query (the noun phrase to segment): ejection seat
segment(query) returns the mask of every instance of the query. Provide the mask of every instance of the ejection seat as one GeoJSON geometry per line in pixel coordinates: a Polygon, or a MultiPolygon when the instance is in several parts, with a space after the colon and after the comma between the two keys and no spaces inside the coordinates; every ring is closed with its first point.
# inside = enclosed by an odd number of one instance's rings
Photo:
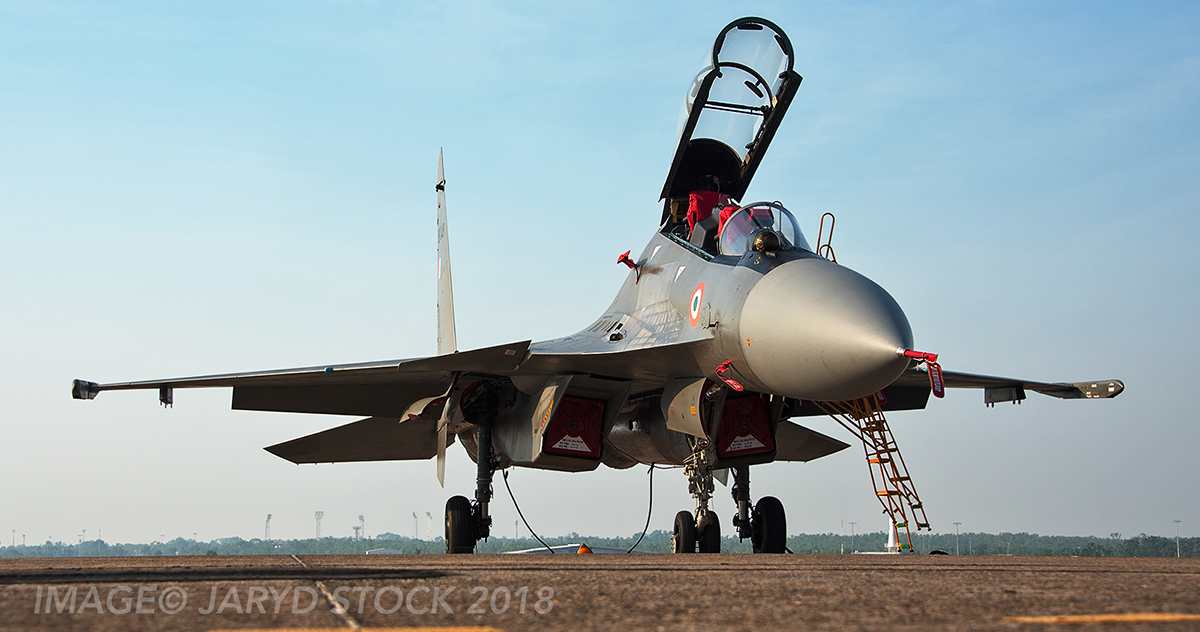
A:
{"type": "Polygon", "coordinates": [[[693,226],[689,242],[693,246],[711,254],[717,254],[718,250],[717,242],[719,230],[719,221],[716,214],[712,214],[699,221],[693,226]]]}

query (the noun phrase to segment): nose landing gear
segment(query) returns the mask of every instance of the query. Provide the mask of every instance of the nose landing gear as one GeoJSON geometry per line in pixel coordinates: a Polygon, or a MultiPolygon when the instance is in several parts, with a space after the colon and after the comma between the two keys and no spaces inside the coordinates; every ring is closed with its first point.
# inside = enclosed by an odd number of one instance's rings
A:
{"type": "Polygon", "coordinates": [[[697,506],[694,514],[682,510],[676,515],[672,543],[673,553],[696,553],[698,544],[699,553],[719,553],[721,541],[719,518],[708,507],[714,489],[714,485],[708,450],[710,443],[706,440],[700,439],[695,442],[692,453],[685,461],[684,470],[689,482],[689,491],[696,500],[697,506]]]}
{"type": "MultiPolygon", "coordinates": [[[[708,507],[714,490],[712,466],[708,455],[709,442],[698,439],[693,446],[693,452],[685,461],[684,470],[689,482],[689,491],[696,500],[697,507],[694,514],[683,510],[676,515],[672,540],[672,552],[678,553],[719,553],[721,548],[720,524],[717,515],[708,507]]],[[[754,553],[784,553],[786,549],[786,515],[782,504],[777,498],[769,496],[762,498],[751,507],[749,466],[733,467],[734,477],[732,495],[739,509],[732,522],[739,539],[751,538],[754,553]]]]}

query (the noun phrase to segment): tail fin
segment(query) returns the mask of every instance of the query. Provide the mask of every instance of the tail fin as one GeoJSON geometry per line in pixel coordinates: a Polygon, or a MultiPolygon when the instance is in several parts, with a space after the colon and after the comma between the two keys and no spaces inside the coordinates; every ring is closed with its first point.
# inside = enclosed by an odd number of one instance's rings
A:
{"type": "MultiPolygon", "coordinates": [[[[436,190],[438,195],[438,214],[437,218],[438,236],[438,284],[437,295],[438,329],[437,350],[438,356],[457,352],[453,300],[448,229],[445,196],[445,180],[441,149],[439,155],[436,190]]],[[[440,485],[444,488],[444,476],[448,438],[448,419],[444,413],[437,426],[437,449],[436,453],[437,477],[440,485]]]]}
{"type": "Polygon", "coordinates": [[[438,356],[457,352],[451,273],[448,228],[445,197],[445,181],[441,149],[439,155],[436,191],[438,195],[438,214],[437,218],[438,236],[438,285],[437,294],[438,328],[437,350],[438,356]]]}

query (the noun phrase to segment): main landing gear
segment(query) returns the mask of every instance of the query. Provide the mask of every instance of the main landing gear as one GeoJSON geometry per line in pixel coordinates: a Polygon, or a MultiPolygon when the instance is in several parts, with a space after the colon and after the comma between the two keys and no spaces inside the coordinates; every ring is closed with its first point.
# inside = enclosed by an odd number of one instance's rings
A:
{"type": "Polygon", "coordinates": [[[492,442],[492,428],[497,415],[498,399],[493,389],[486,385],[482,384],[465,396],[463,406],[464,417],[475,425],[475,435],[477,446],[477,484],[474,503],[463,496],[454,496],[447,501],[445,515],[445,540],[448,554],[473,554],[477,540],[489,538],[492,521],[488,508],[492,495],[492,480],[497,467],[492,442]]]}
{"type": "Polygon", "coordinates": [[[760,499],[751,511],[750,502],[750,479],[748,466],[734,468],[734,482],[732,494],[738,508],[738,514],[732,519],[740,539],[751,538],[753,553],[784,553],[786,549],[786,516],[782,503],[775,497],[767,496],[760,499]]]}
{"type": "MultiPolygon", "coordinates": [[[[672,541],[672,553],[719,553],[721,545],[719,518],[708,506],[714,490],[712,469],[706,457],[708,442],[700,439],[693,447],[693,452],[685,462],[684,472],[688,477],[690,494],[696,499],[697,507],[694,514],[682,510],[675,517],[672,541]]],[[[754,553],[784,553],[786,549],[786,517],[782,503],[777,498],[769,496],[762,498],[751,508],[749,488],[750,483],[749,466],[734,467],[733,499],[737,502],[738,511],[732,522],[740,539],[751,538],[754,553]]]]}

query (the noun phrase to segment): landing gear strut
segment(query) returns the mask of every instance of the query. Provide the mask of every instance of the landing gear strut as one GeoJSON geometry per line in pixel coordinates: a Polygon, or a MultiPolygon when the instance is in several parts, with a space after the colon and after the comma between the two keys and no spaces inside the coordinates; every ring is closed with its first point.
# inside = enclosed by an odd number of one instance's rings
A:
{"type": "Polygon", "coordinates": [[[737,514],[732,521],[740,540],[751,537],[752,533],[750,509],[749,478],[749,466],[743,466],[734,468],[734,484],[731,491],[733,498],[737,505],[737,514]]]}
{"type": "Polygon", "coordinates": [[[492,496],[492,481],[495,470],[495,463],[492,452],[492,423],[488,421],[479,425],[476,430],[477,450],[477,485],[473,507],[473,514],[476,530],[476,539],[487,539],[490,534],[490,528],[492,521],[488,511],[488,507],[492,496]]]}

